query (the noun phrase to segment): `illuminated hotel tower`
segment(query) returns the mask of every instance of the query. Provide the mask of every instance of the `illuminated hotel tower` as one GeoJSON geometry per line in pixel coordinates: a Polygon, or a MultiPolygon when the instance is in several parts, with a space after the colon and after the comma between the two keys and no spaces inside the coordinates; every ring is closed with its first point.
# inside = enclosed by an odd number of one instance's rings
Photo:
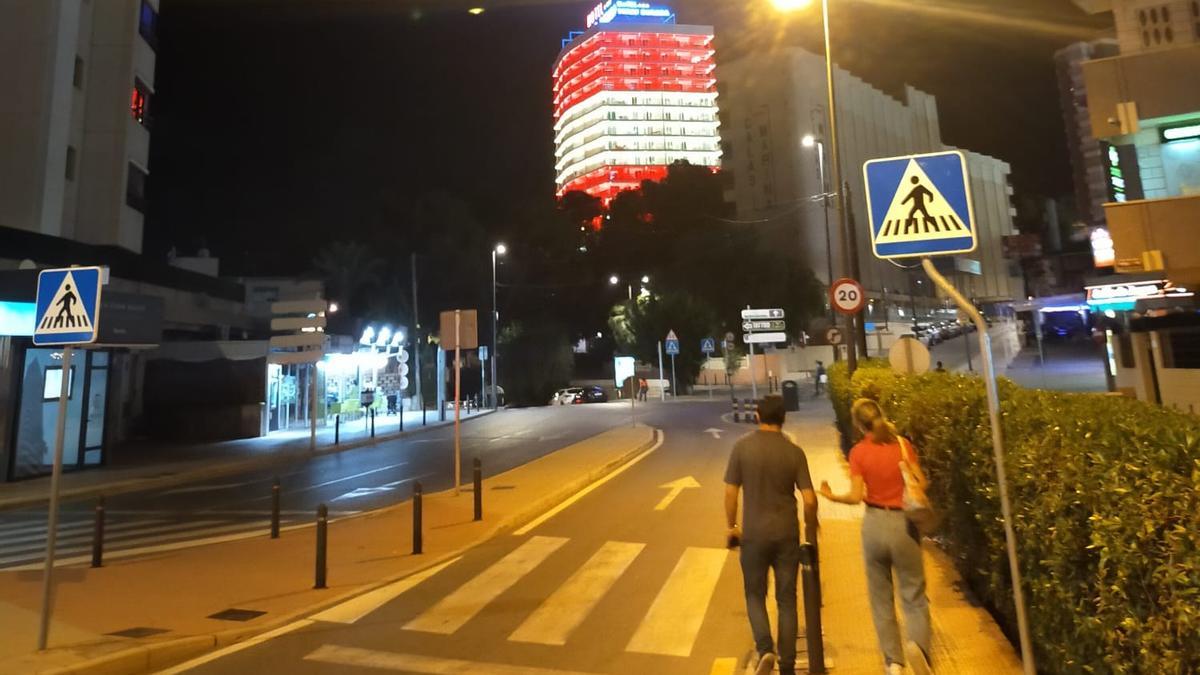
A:
{"type": "Polygon", "coordinates": [[[622,190],[638,188],[642,180],[661,180],[672,163],[683,159],[691,164],[719,168],[721,159],[712,27],[677,25],[669,8],[635,0],[607,0],[589,13],[586,31],[569,35],[553,69],[557,189],[559,195],[579,189],[608,202],[622,190]]]}

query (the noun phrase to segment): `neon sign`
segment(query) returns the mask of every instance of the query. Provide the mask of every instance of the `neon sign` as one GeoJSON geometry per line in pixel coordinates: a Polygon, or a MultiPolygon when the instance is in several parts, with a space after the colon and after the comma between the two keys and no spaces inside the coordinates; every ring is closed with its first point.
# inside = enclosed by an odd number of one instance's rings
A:
{"type": "Polygon", "coordinates": [[[672,23],[674,19],[674,14],[668,7],[653,4],[639,0],[607,0],[595,6],[587,16],[586,26],[590,28],[596,25],[605,24],[622,21],[639,21],[650,20],[661,23],[672,23]]]}
{"type": "Polygon", "coordinates": [[[1152,280],[1154,281],[1135,282],[1124,284],[1109,284],[1086,287],[1088,305],[1098,310],[1120,310],[1129,311],[1134,309],[1138,300],[1157,298],[1178,298],[1193,297],[1193,293],[1186,288],[1177,286],[1166,280],[1152,280]]]}

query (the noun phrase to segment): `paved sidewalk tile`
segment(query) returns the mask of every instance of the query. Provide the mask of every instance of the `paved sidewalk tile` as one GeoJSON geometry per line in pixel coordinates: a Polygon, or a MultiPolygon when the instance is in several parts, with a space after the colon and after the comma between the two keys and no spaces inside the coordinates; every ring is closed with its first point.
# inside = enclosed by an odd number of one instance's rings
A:
{"type": "MultiPolygon", "coordinates": [[[[872,624],[861,551],[860,530],[864,507],[840,505],[820,500],[820,550],[823,602],[823,625],[827,653],[832,659],[835,673],[883,673],[883,664],[872,624]]],[[[1002,634],[989,613],[962,592],[960,579],[949,558],[931,542],[926,541],[926,576],[934,630],[933,661],[938,674],[991,675],[1020,674],[1021,666],[1017,652],[1002,634]]],[[[848,467],[841,452],[828,400],[807,401],[800,412],[789,414],[786,430],[805,450],[815,485],[826,479],[836,493],[849,489],[848,467]]]]}

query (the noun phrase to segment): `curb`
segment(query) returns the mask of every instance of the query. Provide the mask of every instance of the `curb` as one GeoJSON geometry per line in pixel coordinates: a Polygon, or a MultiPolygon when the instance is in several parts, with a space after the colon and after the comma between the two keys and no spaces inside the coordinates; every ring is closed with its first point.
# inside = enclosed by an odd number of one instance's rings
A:
{"type": "MultiPolygon", "coordinates": [[[[559,487],[544,497],[526,505],[516,513],[500,521],[472,543],[430,559],[427,564],[417,569],[388,577],[269,620],[257,626],[231,629],[210,634],[182,637],[139,645],[67,666],[36,671],[45,675],[138,675],[163,669],[200,656],[213,649],[227,647],[259,635],[281,628],[311,615],[444,563],[498,535],[516,528],[566,500],[583,488],[606,476],[653,446],[661,436],[661,430],[647,426],[652,432],[650,439],[602,465],[559,487]]],[[[398,504],[375,513],[397,508],[398,504]]],[[[495,479],[509,472],[504,472],[490,478],[495,479]]],[[[436,494],[440,495],[450,493],[450,489],[436,494]]]]}
{"type": "MultiPolygon", "coordinates": [[[[180,473],[148,478],[131,478],[106,484],[60,491],[60,503],[102,496],[113,496],[132,492],[178,486],[193,481],[219,477],[242,471],[258,469],[285,464],[298,459],[314,458],[343,452],[384,442],[392,441],[450,426],[452,421],[430,426],[332,445],[319,446],[314,450],[303,449],[287,450],[261,457],[239,460],[180,473]]],[[[0,499],[0,512],[15,510],[45,504],[48,500],[47,496],[0,499]]],[[[488,410],[462,420],[463,424],[492,414],[497,410],[488,410]]]]}

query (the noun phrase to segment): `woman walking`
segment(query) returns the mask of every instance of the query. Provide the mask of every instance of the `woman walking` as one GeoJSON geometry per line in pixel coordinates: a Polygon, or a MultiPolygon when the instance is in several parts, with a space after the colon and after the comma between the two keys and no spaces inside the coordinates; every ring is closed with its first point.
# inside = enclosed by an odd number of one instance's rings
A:
{"type": "Polygon", "coordinates": [[[932,672],[930,665],[931,626],[919,533],[905,515],[903,498],[905,485],[902,467],[924,488],[926,481],[911,443],[901,437],[874,400],[860,399],[852,407],[852,417],[863,437],[851,451],[849,458],[852,485],[848,494],[834,495],[827,481],[821,483],[819,494],[832,501],[853,505],[865,501],[866,507],[862,527],[862,544],[872,616],[883,655],[886,675],[901,675],[906,661],[915,675],[926,675],[932,672]],[[898,587],[908,640],[902,644],[894,603],[893,571],[898,587]]]}

